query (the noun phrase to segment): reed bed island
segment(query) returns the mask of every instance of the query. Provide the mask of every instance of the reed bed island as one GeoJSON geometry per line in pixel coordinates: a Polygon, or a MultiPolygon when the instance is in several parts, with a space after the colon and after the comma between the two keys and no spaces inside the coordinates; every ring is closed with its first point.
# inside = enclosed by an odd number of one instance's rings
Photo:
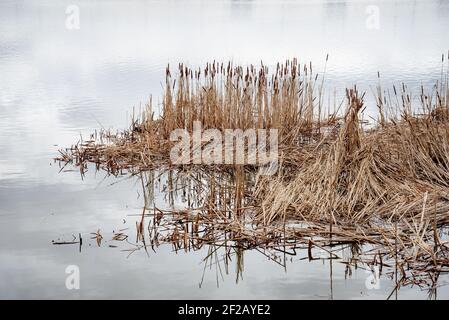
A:
{"type": "MultiPolygon", "coordinates": [[[[339,260],[349,266],[360,264],[389,269],[383,273],[397,276],[397,286],[410,284],[434,288],[440,273],[449,271],[449,244],[445,230],[449,220],[449,94],[447,73],[427,92],[423,88],[413,96],[405,85],[384,89],[379,85],[375,90],[375,106],[365,106],[365,95],[355,87],[346,90],[346,100],[330,103],[324,92],[324,78],[314,73],[311,64],[301,65],[294,59],[277,65],[271,74],[266,66],[235,66],[231,63],[210,62],[204,68],[192,69],[180,64],[175,76],[167,67],[165,87],[161,105],[155,108],[150,101],[142,112],[133,118],[129,129],[119,132],[101,130],[67,149],[61,150],[57,159],[62,165],[73,164],[84,174],[90,167],[115,175],[136,175],[147,189],[161,173],[170,177],[171,191],[190,195],[183,209],[164,210],[155,207],[149,191],[137,229],[139,249],[153,248],[163,243],[171,243],[175,249],[195,249],[210,244],[230,250],[235,248],[256,249],[268,255],[269,250],[295,256],[298,249],[304,248],[309,260],[316,259],[316,249],[326,252],[329,259],[341,258],[332,248],[346,243],[356,248],[351,258],[339,260]],[[176,143],[169,137],[173,131],[180,128],[192,133],[197,120],[203,130],[250,129],[277,129],[277,163],[274,174],[264,175],[267,166],[248,161],[244,163],[172,163],[170,153],[176,143]],[[367,122],[361,117],[366,107],[377,110],[377,119],[367,122]]],[[[196,147],[206,148],[206,143],[196,147]]]]}

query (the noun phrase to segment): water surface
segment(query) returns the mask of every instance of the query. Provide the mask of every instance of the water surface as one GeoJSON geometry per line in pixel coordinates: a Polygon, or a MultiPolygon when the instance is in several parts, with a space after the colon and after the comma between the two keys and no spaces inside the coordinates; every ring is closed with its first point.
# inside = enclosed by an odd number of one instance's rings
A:
{"type": "MultiPolygon", "coordinates": [[[[363,270],[354,270],[352,276],[345,280],[344,265],[334,263],[331,279],[329,262],[308,262],[294,256],[285,269],[255,251],[244,252],[244,277],[237,282],[235,266],[217,282],[216,270],[208,270],[200,287],[203,270],[202,260],[208,251],[174,253],[168,245],[146,255],[143,251],[131,255],[109,246],[106,240],[100,248],[88,236],[99,229],[106,235],[122,228],[133,227],[143,204],[135,180],[120,181],[92,172],[82,180],[77,172],[61,172],[52,161],[59,148],[68,146],[102,126],[117,129],[127,126],[130,114],[152,95],[155,103],[160,102],[165,66],[185,62],[192,66],[199,66],[211,60],[258,64],[262,59],[268,66],[295,56],[303,63],[314,62],[316,72],[323,72],[326,53],[330,56],[326,73],[326,88],[339,91],[355,84],[368,92],[377,84],[377,71],[381,74],[383,85],[403,82],[413,89],[423,84],[428,89],[441,76],[441,54],[448,51],[449,0],[395,1],[175,1],[0,1],[0,298],[304,298],[308,299],[351,298],[385,299],[395,286],[392,281],[382,278],[380,289],[369,289],[364,285],[368,274],[363,270]],[[67,290],[65,269],[68,265],[79,265],[81,276],[81,290],[67,290]],[[80,30],[66,29],[66,7],[73,4],[80,8],[80,30]],[[82,251],[76,246],[55,246],[50,242],[59,238],[68,239],[79,233],[86,239],[82,251]],[[379,8],[379,29],[369,29],[366,25],[368,5],[379,8]]],[[[397,298],[427,298],[428,293],[417,288],[401,288],[397,298]]],[[[437,298],[449,298],[447,286],[438,289],[437,298]]]]}

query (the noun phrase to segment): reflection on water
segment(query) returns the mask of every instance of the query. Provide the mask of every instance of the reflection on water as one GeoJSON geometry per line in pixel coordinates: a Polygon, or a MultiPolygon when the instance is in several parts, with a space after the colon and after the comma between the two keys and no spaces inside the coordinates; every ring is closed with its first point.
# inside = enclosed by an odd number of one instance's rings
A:
{"type": "MultiPolygon", "coordinates": [[[[0,192],[0,297],[49,298],[284,298],[386,298],[394,289],[394,282],[382,277],[380,289],[367,289],[365,281],[369,273],[352,267],[352,276],[345,279],[346,265],[330,260],[308,261],[306,249],[281,266],[255,250],[240,252],[232,251],[228,258],[234,261],[227,266],[211,263],[211,259],[224,259],[226,252],[209,255],[210,246],[191,252],[179,251],[175,254],[170,246],[161,246],[155,252],[139,250],[126,259],[129,252],[122,252],[127,241],[109,243],[111,233],[127,228],[134,230],[139,217],[129,216],[141,211],[143,196],[133,179],[116,180],[93,172],[82,181],[76,171],[59,174],[51,160],[60,147],[72,144],[81,132],[85,136],[100,127],[124,128],[127,124],[133,107],[145,102],[151,93],[155,102],[160,102],[161,82],[165,64],[175,65],[181,60],[195,66],[214,59],[226,61],[231,58],[237,63],[257,63],[262,59],[267,65],[296,55],[302,62],[313,61],[319,71],[328,52],[330,56],[326,77],[327,87],[340,89],[355,83],[368,92],[377,84],[377,70],[381,73],[384,85],[405,81],[410,87],[433,84],[440,76],[440,55],[448,49],[446,30],[449,26],[449,4],[444,1],[370,1],[380,9],[380,30],[365,29],[365,1],[213,1],[141,1],[113,2],[79,1],[81,29],[73,32],[65,28],[65,9],[72,1],[33,1],[19,2],[6,0],[0,3],[0,192]],[[78,264],[81,272],[81,289],[69,291],[65,287],[65,267],[78,264]],[[52,245],[50,240],[70,240],[80,232],[84,239],[82,252],[77,245],[52,245]],[[207,270],[228,269],[230,274],[219,272],[218,279],[224,279],[217,288],[217,272],[202,273],[208,256],[207,270]],[[94,234],[99,228],[103,238],[99,248],[94,234]],[[118,246],[105,249],[110,244],[118,246]]],[[[398,293],[399,298],[427,298],[427,292],[403,287],[398,293]]],[[[161,191],[154,194],[159,209],[169,205],[161,191]]],[[[440,287],[436,298],[447,298],[449,294],[447,287],[440,287]]],[[[448,281],[441,275],[439,284],[448,281]]]]}
{"type": "MultiPolygon", "coordinates": [[[[80,235],[69,235],[62,239],[58,238],[53,244],[79,247],[80,252],[91,246],[112,250],[120,250],[122,255],[131,260],[137,255],[146,256],[150,261],[162,252],[170,252],[175,255],[194,254],[198,260],[198,269],[203,271],[194,279],[200,289],[206,287],[208,291],[214,285],[217,290],[230,281],[238,285],[244,282],[255,271],[245,272],[245,257],[249,256],[251,260],[265,260],[264,265],[270,264],[289,275],[299,265],[312,268],[318,266],[325,273],[321,275],[321,281],[328,283],[326,295],[316,297],[334,299],[334,282],[348,281],[363,280],[358,283],[366,292],[360,291],[360,297],[370,297],[369,290],[375,290],[379,298],[390,299],[398,299],[400,290],[419,290],[430,299],[436,299],[440,290],[446,285],[445,278],[440,279],[440,271],[421,272],[396,257],[389,257],[389,250],[379,246],[351,241],[313,237],[308,225],[288,225],[258,227],[241,212],[235,213],[235,181],[228,173],[203,173],[196,171],[168,171],[143,173],[135,180],[144,209],[136,209],[134,214],[130,214],[121,227],[110,232],[97,231],[89,234],[87,240],[80,235]],[[290,234],[290,226],[299,233],[299,238],[290,234]]],[[[447,230],[443,230],[440,236],[443,240],[447,238],[447,230]]],[[[299,297],[305,298],[303,290],[298,288],[300,295],[299,297]]],[[[250,209],[244,202],[239,207],[250,209]]],[[[246,182],[246,188],[250,188],[251,180],[246,182]]],[[[342,294],[336,291],[337,298],[342,294]]]]}

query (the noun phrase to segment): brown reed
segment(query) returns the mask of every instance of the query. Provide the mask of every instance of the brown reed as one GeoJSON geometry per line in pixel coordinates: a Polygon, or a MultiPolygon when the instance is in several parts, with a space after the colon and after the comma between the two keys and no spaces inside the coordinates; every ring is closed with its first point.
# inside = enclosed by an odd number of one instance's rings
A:
{"type": "MultiPolygon", "coordinates": [[[[400,280],[406,283],[413,272],[413,283],[417,284],[416,273],[449,272],[448,242],[442,239],[442,231],[449,221],[449,91],[447,85],[436,85],[433,94],[426,94],[422,88],[420,97],[420,115],[413,106],[411,95],[404,84],[399,92],[395,86],[393,97],[378,86],[376,95],[379,120],[367,129],[362,129],[361,113],[364,107],[364,96],[355,88],[346,91],[346,109],[341,115],[339,108],[331,110],[322,105],[322,87],[316,88],[317,76],[312,74],[311,65],[301,66],[295,59],[278,65],[271,75],[265,65],[244,67],[214,62],[208,63],[204,69],[189,69],[180,63],[175,81],[168,66],[162,108],[155,113],[151,101],[141,116],[133,118],[130,129],[114,134],[106,130],[93,134],[89,139],[60,152],[58,160],[65,164],[74,163],[83,175],[91,164],[114,175],[133,174],[162,169],[176,170],[203,184],[207,193],[196,205],[176,214],[185,216],[182,228],[178,223],[172,224],[167,238],[158,238],[156,231],[149,235],[151,246],[164,241],[175,243],[175,249],[197,247],[204,243],[227,244],[230,240],[249,249],[264,246],[275,247],[292,240],[310,250],[311,245],[322,247],[344,243],[370,243],[376,252],[372,263],[387,266],[394,258],[405,276],[400,280]],[[193,164],[175,165],[170,162],[170,151],[173,145],[169,134],[178,127],[193,131],[193,122],[200,120],[203,129],[279,129],[279,167],[275,176],[261,176],[256,165],[217,165],[193,164]],[[211,231],[198,235],[199,224],[211,231]],[[198,178],[196,174],[206,175],[208,179],[198,178]]],[[[143,213],[137,238],[143,238],[143,213]]]]}

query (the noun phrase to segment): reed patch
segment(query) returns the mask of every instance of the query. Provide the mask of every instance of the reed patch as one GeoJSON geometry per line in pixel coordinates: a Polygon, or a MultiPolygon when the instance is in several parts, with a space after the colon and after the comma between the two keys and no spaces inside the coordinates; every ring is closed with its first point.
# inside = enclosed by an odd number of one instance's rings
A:
{"type": "MultiPolygon", "coordinates": [[[[311,64],[301,65],[294,59],[278,64],[271,74],[265,65],[245,67],[216,62],[208,63],[204,68],[190,69],[180,63],[175,80],[168,67],[161,108],[155,111],[151,100],[140,114],[132,119],[130,128],[119,133],[103,130],[92,134],[90,138],[60,152],[58,159],[63,167],[70,163],[78,167],[82,176],[93,164],[96,170],[105,170],[108,174],[142,176],[149,173],[151,177],[143,185],[151,185],[155,170],[165,172],[172,178],[183,177],[179,189],[194,188],[195,196],[185,203],[185,209],[165,212],[151,206],[151,194],[147,197],[141,220],[138,224],[138,240],[146,239],[141,248],[153,247],[169,241],[178,249],[189,249],[214,244],[251,249],[274,248],[288,254],[296,255],[296,248],[307,250],[309,259],[314,260],[313,248],[318,247],[334,257],[331,248],[337,245],[349,244],[364,249],[344,264],[353,265],[359,263],[395,269],[399,274],[398,285],[410,284],[434,287],[440,273],[449,272],[449,243],[444,235],[449,219],[449,89],[446,75],[428,92],[422,87],[415,100],[405,85],[385,89],[379,84],[375,91],[375,100],[378,117],[368,124],[362,120],[366,95],[355,87],[346,89],[346,98],[341,103],[325,104],[324,82],[313,70],[311,64]],[[252,133],[258,149],[261,141],[256,132],[276,132],[276,170],[268,177],[265,171],[268,163],[247,156],[253,145],[241,142],[236,160],[234,147],[232,161],[226,161],[226,130],[252,133]],[[144,218],[149,215],[153,218],[148,228],[150,235],[144,235],[144,218]],[[212,146],[203,160],[203,148],[213,140],[212,146]],[[160,224],[164,224],[165,236],[157,231],[160,224]],[[187,142],[179,145],[180,137],[186,137],[187,142]],[[201,130],[195,130],[200,122],[201,130]]],[[[171,184],[169,190],[178,189],[171,184]]]]}

